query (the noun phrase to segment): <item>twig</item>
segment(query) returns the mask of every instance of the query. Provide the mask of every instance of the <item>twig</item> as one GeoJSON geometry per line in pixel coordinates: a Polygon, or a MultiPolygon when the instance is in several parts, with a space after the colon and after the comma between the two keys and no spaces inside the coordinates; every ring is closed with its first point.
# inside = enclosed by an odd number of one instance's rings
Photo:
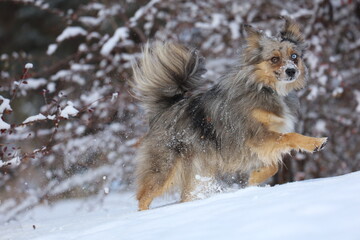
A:
{"type": "Polygon", "coordinates": [[[32,68],[32,65],[31,67],[27,67],[25,66],[24,70],[23,68],[23,73],[21,78],[20,79],[20,83],[16,85],[15,89],[13,91],[13,95],[10,100],[11,103],[15,98],[19,89],[21,84],[23,83],[26,78],[28,78],[28,73],[30,68],[32,68]]]}

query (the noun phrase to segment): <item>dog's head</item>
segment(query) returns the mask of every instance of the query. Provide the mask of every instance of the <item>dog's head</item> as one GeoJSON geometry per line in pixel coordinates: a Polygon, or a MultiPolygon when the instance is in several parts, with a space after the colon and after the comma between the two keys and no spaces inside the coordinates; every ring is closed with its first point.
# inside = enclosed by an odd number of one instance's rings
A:
{"type": "Polygon", "coordinates": [[[307,68],[303,60],[303,54],[306,47],[303,36],[300,31],[300,26],[290,18],[284,17],[285,21],[285,25],[283,31],[281,31],[278,37],[270,37],[248,25],[244,26],[248,36],[246,40],[247,44],[244,50],[242,58],[244,65],[249,65],[253,66],[253,80],[261,87],[268,87],[275,91],[280,95],[286,95],[292,90],[300,89],[305,86],[307,79],[307,68]]]}

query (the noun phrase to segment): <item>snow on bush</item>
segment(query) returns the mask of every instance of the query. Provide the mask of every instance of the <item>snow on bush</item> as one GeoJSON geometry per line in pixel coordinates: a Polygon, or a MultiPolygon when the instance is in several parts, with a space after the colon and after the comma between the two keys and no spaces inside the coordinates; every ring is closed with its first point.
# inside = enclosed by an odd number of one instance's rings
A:
{"type": "Polygon", "coordinates": [[[78,36],[85,36],[87,33],[88,32],[81,27],[77,26],[70,26],[65,29],[64,30],[56,39],[57,42],[61,42],[67,39],[72,38],[78,36]]]}
{"type": "MultiPolygon", "coordinates": [[[[1,54],[0,115],[0,191],[1,197],[0,214],[6,211],[11,219],[19,213],[42,202],[50,202],[61,198],[95,196],[101,200],[108,192],[133,189],[134,155],[139,140],[146,130],[146,120],[131,94],[127,82],[131,75],[131,61],[139,57],[142,44],[152,39],[177,41],[196,48],[206,57],[209,70],[205,75],[209,85],[235,62],[244,39],[243,24],[247,23],[273,34],[283,24],[278,15],[290,15],[300,22],[309,45],[305,58],[310,68],[310,81],[307,88],[299,92],[301,99],[301,109],[297,131],[312,136],[327,134],[330,140],[326,150],[314,155],[297,154],[292,158],[285,158],[285,167],[272,182],[276,183],[341,174],[360,169],[359,153],[357,144],[360,140],[359,131],[359,93],[354,89],[360,89],[358,64],[360,60],[360,18],[358,14],[359,4],[355,1],[328,1],[324,0],[303,2],[285,1],[231,1],[227,0],[163,1],[107,1],[103,3],[76,1],[68,8],[39,1],[18,1],[19,8],[25,10],[34,8],[56,17],[61,29],[51,32],[52,39],[37,58],[20,50],[1,54]]],[[[236,176],[227,179],[237,180],[236,176]]]]}
{"type": "Polygon", "coordinates": [[[125,27],[121,27],[117,29],[114,34],[103,46],[100,51],[101,54],[106,56],[107,55],[112,51],[119,41],[119,40],[123,40],[123,41],[127,39],[129,35],[129,29],[125,27]]]}

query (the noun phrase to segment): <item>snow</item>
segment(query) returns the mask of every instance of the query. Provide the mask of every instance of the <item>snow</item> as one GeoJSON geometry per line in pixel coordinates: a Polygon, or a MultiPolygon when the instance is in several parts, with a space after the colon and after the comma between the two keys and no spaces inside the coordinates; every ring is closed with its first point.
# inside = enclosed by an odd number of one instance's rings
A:
{"type": "Polygon", "coordinates": [[[134,16],[130,18],[130,26],[133,27],[136,25],[137,21],[147,13],[147,11],[153,7],[156,3],[160,2],[160,0],[152,0],[149,2],[144,6],[140,8],[135,12],[134,16]]]}
{"type": "Polygon", "coordinates": [[[225,17],[223,14],[215,13],[211,15],[212,19],[212,23],[211,24],[213,28],[218,28],[221,24],[224,21],[225,17]]]}
{"type": "Polygon", "coordinates": [[[337,97],[343,94],[344,90],[342,87],[338,87],[334,89],[332,93],[333,98],[334,97],[337,97]]]}
{"type": "Polygon", "coordinates": [[[79,111],[73,107],[73,103],[70,101],[68,101],[66,106],[61,110],[60,117],[62,117],[66,119],[70,118],[68,117],[71,116],[75,116],[77,115],[79,111]]]}
{"type": "Polygon", "coordinates": [[[2,119],[3,115],[3,113],[10,112],[12,111],[12,109],[10,105],[10,100],[5,98],[0,95],[0,130],[9,129],[11,126],[2,119]]]}
{"type": "Polygon", "coordinates": [[[0,130],[9,129],[10,129],[11,126],[9,124],[2,120],[2,115],[4,114],[0,114],[0,130]]]}
{"type": "Polygon", "coordinates": [[[320,119],[320,120],[317,121],[314,128],[315,128],[315,130],[319,133],[325,133],[327,132],[326,121],[320,119]]]}
{"type": "Polygon", "coordinates": [[[4,161],[0,159],[0,168],[7,165],[8,166],[16,166],[20,165],[20,157],[18,156],[16,156],[10,159],[11,160],[4,161]]]}
{"type": "Polygon", "coordinates": [[[95,68],[93,67],[95,66],[88,64],[82,64],[75,63],[71,64],[71,70],[76,71],[89,71],[95,68]]]}
{"type": "MultiPolygon", "coordinates": [[[[72,70],[61,70],[59,71],[55,74],[50,77],[51,81],[57,81],[61,80],[70,81],[74,82],[80,85],[84,85],[86,82],[86,81],[81,75],[76,73],[71,69],[72,70]]],[[[48,86],[49,88],[49,85],[48,86]]]]}
{"type": "Polygon", "coordinates": [[[6,111],[12,111],[12,109],[10,105],[10,100],[5,98],[0,95],[0,114],[2,114],[6,111]]]}
{"type": "Polygon", "coordinates": [[[29,69],[33,68],[33,64],[31,63],[26,63],[25,65],[25,69],[29,69]]]}
{"type": "MultiPolygon", "coordinates": [[[[78,36],[83,36],[87,35],[87,31],[82,28],[83,27],[74,26],[70,26],[66,28],[63,31],[56,39],[57,42],[61,42],[67,39],[78,36]]],[[[51,50],[48,49],[49,50],[51,54],[51,50]]]]}
{"type": "Polygon", "coordinates": [[[48,54],[46,55],[52,55],[57,49],[58,45],[55,43],[53,44],[51,44],[49,45],[46,53],[48,54]]]}
{"type": "Polygon", "coordinates": [[[114,34],[103,46],[100,52],[101,54],[105,56],[109,54],[113,49],[119,41],[119,40],[123,40],[123,41],[127,39],[129,35],[129,29],[126,27],[121,27],[117,29],[114,34]]]}
{"type": "Polygon", "coordinates": [[[102,21],[104,19],[100,18],[97,18],[89,16],[83,16],[79,18],[79,21],[88,26],[93,27],[99,25],[102,21]]]}
{"type": "Polygon", "coordinates": [[[355,111],[359,113],[360,113],[360,91],[356,90],[354,92],[355,98],[356,100],[358,105],[357,106],[355,111]]]}
{"type": "Polygon", "coordinates": [[[86,8],[89,10],[102,10],[105,6],[103,4],[97,3],[91,3],[87,5],[86,4],[86,8]]]}
{"type": "Polygon", "coordinates": [[[38,89],[42,86],[46,85],[47,81],[45,78],[29,78],[25,80],[28,83],[21,85],[21,89],[27,90],[34,89],[38,89]]]}
{"type": "Polygon", "coordinates": [[[118,92],[114,92],[112,95],[111,102],[114,102],[118,97],[119,93],[118,92]]]}
{"type": "Polygon", "coordinates": [[[32,116],[29,117],[24,120],[23,123],[24,124],[31,122],[40,121],[38,120],[43,120],[47,119],[47,117],[40,113],[40,114],[32,116]]]}
{"type": "MultiPolygon", "coordinates": [[[[94,202],[88,204],[96,209],[89,212],[86,206],[79,200],[63,201],[50,208],[45,206],[38,207],[14,220],[0,226],[0,230],[2,239],[32,239],[41,240],[74,239],[78,240],[107,239],[139,239],[143,240],[152,239],[169,239],[174,240],[181,239],[205,239],[209,240],[226,239],[266,239],[270,240],[289,239],[295,240],[312,239],[343,240],[360,239],[360,171],[342,176],[284,184],[271,187],[249,187],[244,189],[217,194],[207,199],[184,203],[178,203],[173,200],[158,199],[152,206],[152,210],[137,212],[133,193],[111,194],[105,198],[104,203],[101,207],[94,202]]],[[[104,191],[108,191],[105,186],[104,191]]]]}
{"type": "Polygon", "coordinates": [[[317,97],[319,92],[319,88],[318,87],[314,85],[311,85],[309,86],[310,92],[306,98],[306,99],[310,101],[314,101],[317,97]]]}
{"type": "Polygon", "coordinates": [[[240,26],[237,22],[233,21],[229,23],[229,27],[231,32],[231,36],[233,40],[238,39],[240,36],[240,26]]]}

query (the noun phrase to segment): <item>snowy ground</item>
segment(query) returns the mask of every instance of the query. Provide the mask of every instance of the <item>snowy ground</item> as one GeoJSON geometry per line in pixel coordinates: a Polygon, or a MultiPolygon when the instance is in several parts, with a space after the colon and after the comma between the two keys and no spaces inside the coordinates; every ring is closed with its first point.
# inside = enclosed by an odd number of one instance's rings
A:
{"type": "Polygon", "coordinates": [[[251,187],[233,192],[218,194],[207,199],[180,204],[163,200],[156,201],[151,211],[136,212],[136,202],[132,194],[112,195],[108,197],[102,207],[90,212],[79,206],[85,206],[79,201],[64,201],[51,208],[45,207],[39,207],[22,216],[19,220],[0,226],[0,239],[8,240],[35,239],[58,240],[70,239],[83,240],[114,239],[118,240],[133,239],[145,240],[150,239],[158,240],[163,239],[169,240],[176,239],[216,240],[221,239],[277,239],[325,240],[334,239],[339,240],[360,239],[360,172],[337,177],[292,183],[270,187],[251,187]]]}

